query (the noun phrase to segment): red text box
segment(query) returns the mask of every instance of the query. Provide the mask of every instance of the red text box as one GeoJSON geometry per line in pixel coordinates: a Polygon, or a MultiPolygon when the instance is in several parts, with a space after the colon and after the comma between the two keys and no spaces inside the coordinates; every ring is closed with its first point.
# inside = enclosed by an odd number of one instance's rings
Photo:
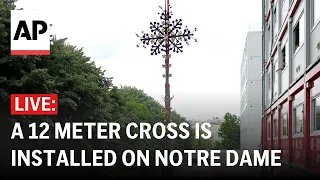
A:
{"type": "Polygon", "coordinates": [[[11,94],[11,115],[57,115],[58,113],[58,95],[56,94],[11,94]]]}

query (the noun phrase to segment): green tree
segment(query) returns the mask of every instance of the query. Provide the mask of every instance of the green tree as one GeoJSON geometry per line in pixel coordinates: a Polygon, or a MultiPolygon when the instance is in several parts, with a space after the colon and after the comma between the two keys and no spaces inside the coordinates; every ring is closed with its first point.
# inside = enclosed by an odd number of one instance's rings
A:
{"type": "Polygon", "coordinates": [[[221,139],[222,139],[221,142],[217,143],[217,146],[222,149],[236,149],[240,148],[240,121],[238,117],[237,116],[230,113],[226,113],[224,117],[224,121],[221,124],[218,134],[221,139]]]}
{"type": "MultiPolygon", "coordinates": [[[[158,122],[164,122],[165,118],[163,113],[164,107],[152,97],[148,95],[142,90],[135,87],[125,86],[120,86],[119,92],[126,102],[126,107],[133,118],[134,122],[140,123],[141,122],[146,122],[152,125],[158,122]]],[[[153,150],[156,149],[162,149],[167,147],[164,141],[152,139],[153,140],[144,140],[140,142],[138,146],[153,150]]],[[[190,149],[192,142],[192,137],[185,140],[178,138],[174,139],[174,149],[190,149]]],[[[174,111],[172,113],[172,121],[178,124],[183,122],[187,122],[186,119],[174,111]]],[[[176,129],[177,130],[180,134],[180,129],[176,129]]],[[[188,130],[191,131],[191,129],[188,130]]]]}
{"type": "MultiPolygon", "coordinates": [[[[199,139],[195,139],[195,129],[192,129],[192,135],[191,137],[193,138],[192,145],[192,149],[204,150],[207,149],[213,149],[214,147],[214,141],[211,139],[205,139],[200,136],[199,139]]],[[[200,129],[200,134],[206,134],[205,132],[200,129]]]]}

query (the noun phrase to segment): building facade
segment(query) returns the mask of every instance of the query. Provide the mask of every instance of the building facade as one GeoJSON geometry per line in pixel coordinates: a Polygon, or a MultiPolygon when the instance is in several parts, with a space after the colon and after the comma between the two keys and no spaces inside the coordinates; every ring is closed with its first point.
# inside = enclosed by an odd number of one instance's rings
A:
{"type": "Polygon", "coordinates": [[[243,149],[253,150],[254,149],[259,149],[260,143],[261,125],[262,98],[261,99],[262,93],[261,68],[262,64],[261,59],[262,59],[261,55],[262,47],[261,48],[262,35],[261,31],[253,31],[252,32],[250,28],[247,34],[246,41],[241,64],[240,77],[241,81],[240,90],[240,139],[240,148],[243,149]]]}
{"type": "Polygon", "coordinates": [[[211,120],[206,121],[211,124],[210,130],[211,130],[212,135],[211,137],[214,142],[217,142],[221,140],[221,139],[218,134],[220,128],[221,122],[222,124],[223,119],[220,119],[219,117],[215,117],[211,120]]]}
{"type": "Polygon", "coordinates": [[[320,52],[320,0],[262,0],[263,22],[263,49],[262,53],[263,57],[263,95],[262,132],[263,149],[281,149],[282,160],[304,167],[316,169],[320,170],[320,113],[319,109],[320,103],[320,66],[319,62],[320,52]]]}
{"type": "Polygon", "coordinates": [[[210,123],[210,127],[208,128],[211,132],[211,140],[215,142],[220,141],[221,139],[218,135],[218,134],[220,127],[220,126],[223,121],[224,120],[218,117],[213,117],[212,119],[204,120],[195,120],[191,121],[193,122],[191,126],[193,128],[195,128],[195,124],[210,123]]]}

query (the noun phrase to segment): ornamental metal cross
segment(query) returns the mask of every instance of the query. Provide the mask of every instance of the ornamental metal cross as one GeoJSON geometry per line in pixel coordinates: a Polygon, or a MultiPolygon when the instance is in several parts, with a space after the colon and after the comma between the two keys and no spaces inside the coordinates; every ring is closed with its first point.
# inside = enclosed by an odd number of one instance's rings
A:
{"type": "MultiPolygon", "coordinates": [[[[182,41],[189,45],[189,40],[194,39],[196,43],[198,41],[194,37],[194,32],[198,29],[194,28],[193,32],[189,30],[187,26],[182,31],[182,19],[177,19],[170,21],[172,15],[172,11],[167,12],[167,9],[163,9],[160,5],[159,7],[164,12],[160,13],[160,22],[150,22],[150,27],[151,33],[146,33],[142,30],[142,36],[137,35],[140,39],[141,42],[136,46],[139,47],[142,43],[142,47],[146,48],[149,45],[151,45],[151,55],[157,55],[163,52],[167,53],[167,50],[171,51],[178,53],[183,53],[183,48],[182,41]]],[[[169,10],[171,7],[169,4],[169,10]]]]}
{"type": "MultiPolygon", "coordinates": [[[[150,45],[151,55],[158,55],[162,52],[165,53],[161,56],[165,59],[165,64],[161,65],[165,70],[165,74],[162,75],[166,79],[165,88],[165,96],[164,100],[165,102],[165,106],[164,111],[166,124],[171,123],[171,101],[173,97],[170,96],[170,87],[169,78],[173,76],[169,71],[171,64],[168,62],[171,56],[170,52],[181,53],[183,52],[183,42],[187,45],[189,45],[189,40],[194,39],[196,43],[198,41],[194,37],[194,32],[198,29],[194,28],[193,32],[189,30],[187,26],[182,30],[182,19],[171,20],[172,16],[171,6],[169,4],[169,0],[166,0],[166,5],[164,10],[161,6],[159,6],[162,12],[158,13],[160,16],[160,22],[150,22],[150,27],[151,33],[146,33],[142,31],[142,36],[137,35],[141,42],[136,46],[139,47],[142,45],[143,49],[150,45]]],[[[172,140],[167,139],[168,149],[170,152],[173,148],[172,140]]],[[[169,174],[173,172],[172,168],[168,167],[169,174]]]]}

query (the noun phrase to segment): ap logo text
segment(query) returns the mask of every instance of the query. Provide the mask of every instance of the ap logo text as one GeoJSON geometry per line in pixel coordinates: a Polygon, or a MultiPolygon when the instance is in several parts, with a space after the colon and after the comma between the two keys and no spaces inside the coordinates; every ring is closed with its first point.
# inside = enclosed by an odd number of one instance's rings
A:
{"type": "Polygon", "coordinates": [[[49,33],[50,24],[48,21],[47,14],[40,11],[34,10],[12,10],[11,13],[11,55],[50,55],[50,31],[49,33]]]}

